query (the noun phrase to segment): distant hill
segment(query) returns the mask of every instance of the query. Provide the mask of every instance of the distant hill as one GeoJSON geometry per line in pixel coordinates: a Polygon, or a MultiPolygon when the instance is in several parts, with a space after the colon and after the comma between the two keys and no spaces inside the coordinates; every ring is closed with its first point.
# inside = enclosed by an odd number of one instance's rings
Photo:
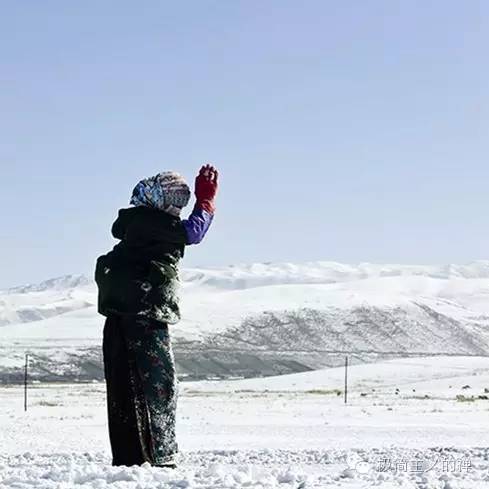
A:
{"type": "MultiPolygon", "coordinates": [[[[369,361],[403,355],[444,354],[489,355],[489,261],[480,261],[465,265],[427,266],[382,265],[367,264],[349,265],[327,262],[238,265],[219,268],[194,268],[181,270],[183,321],[172,328],[178,366],[181,378],[246,377],[296,372],[338,365],[348,351],[354,361],[369,361]]],[[[100,348],[103,319],[96,312],[96,288],[91,279],[81,275],[71,275],[0,291],[0,382],[19,381],[25,352],[29,351],[32,358],[32,377],[43,380],[85,380],[102,379],[100,348]]]]}

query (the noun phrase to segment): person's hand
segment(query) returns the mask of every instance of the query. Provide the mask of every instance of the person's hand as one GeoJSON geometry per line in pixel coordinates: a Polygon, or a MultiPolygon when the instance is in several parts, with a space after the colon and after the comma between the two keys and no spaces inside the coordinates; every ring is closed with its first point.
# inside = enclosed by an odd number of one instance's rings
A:
{"type": "Polygon", "coordinates": [[[195,194],[198,206],[209,212],[214,213],[214,201],[218,188],[218,172],[216,168],[209,164],[207,164],[202,166],[198,175],[195,181],[195,194]]]}

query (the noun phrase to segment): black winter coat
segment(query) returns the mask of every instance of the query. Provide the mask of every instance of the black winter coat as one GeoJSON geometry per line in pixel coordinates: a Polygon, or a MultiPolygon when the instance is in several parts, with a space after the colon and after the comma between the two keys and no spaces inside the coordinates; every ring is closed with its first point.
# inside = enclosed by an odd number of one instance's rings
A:
{"type": "Polygon", "coordinates": [[[98,302],[99,313],[103,315],[144,316],[168,324],[174,324],[181,318],[178,303],[178,262],[183,257],[187,236],[180,219],[162,211],[142,206],[120,210],[117,220],[113,224],[112,233],[115,238],[122,240],[110,252],[99,257],[96,264],[95,279],[99,289],[98,302]]]}

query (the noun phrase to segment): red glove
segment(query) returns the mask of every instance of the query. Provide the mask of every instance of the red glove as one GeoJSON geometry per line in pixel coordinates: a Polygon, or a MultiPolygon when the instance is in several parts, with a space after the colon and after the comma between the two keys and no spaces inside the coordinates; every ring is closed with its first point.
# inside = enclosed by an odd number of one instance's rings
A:
{"type": "Polygon", "coordinates": [[[201,167],[199,174],[196,178],[195,185],[196,207],[200,208],[214,215],[215,209],[214,201],[218,188],[218,171],[211,165],[208,164],[201,167]]]}

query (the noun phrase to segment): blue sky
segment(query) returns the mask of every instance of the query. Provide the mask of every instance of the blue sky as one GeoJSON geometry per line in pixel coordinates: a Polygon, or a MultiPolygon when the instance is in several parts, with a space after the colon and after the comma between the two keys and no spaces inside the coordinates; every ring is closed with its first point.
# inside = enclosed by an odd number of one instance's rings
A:
{"type": "Polygon", "coordinates": [[[482,1],[369,1],[207,0],[176,2],[164,1],[0,2],[0,136],[1,218],[0,288],[68,273],[91,273],[95,257],[114,245],[109,232],[118,208],[126,205],[133,185],[142,177],[167,169],[180,170],[190,181],[201,163],[209,161],[220,167],[222,178],[217,215],[206,243],[188,250],[185,265],[222,265],[239,262],[325,260],[418,263],[465,262],[489,257],[488,197],[489,97],[487,50],[489,43],[489,3],[482,1]]]}

